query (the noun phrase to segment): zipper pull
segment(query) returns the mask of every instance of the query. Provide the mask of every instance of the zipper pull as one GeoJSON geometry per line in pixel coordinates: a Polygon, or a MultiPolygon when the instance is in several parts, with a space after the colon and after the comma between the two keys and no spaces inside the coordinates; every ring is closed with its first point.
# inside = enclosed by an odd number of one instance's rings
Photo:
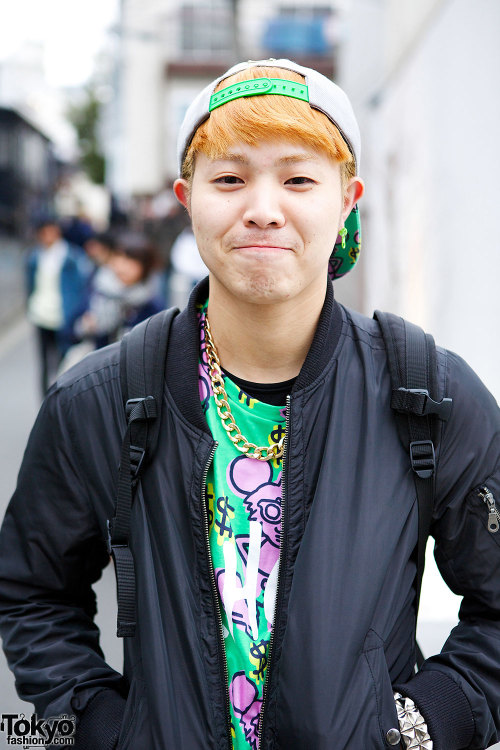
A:
{"type": "Polygon", "coordinates": [[[497,508],[494,496],[487,487],[482,487],[483,491],[479,493],[488,508],[488,530],[492,533],[497,533],[500,527],[500,513],[497,508]]]}

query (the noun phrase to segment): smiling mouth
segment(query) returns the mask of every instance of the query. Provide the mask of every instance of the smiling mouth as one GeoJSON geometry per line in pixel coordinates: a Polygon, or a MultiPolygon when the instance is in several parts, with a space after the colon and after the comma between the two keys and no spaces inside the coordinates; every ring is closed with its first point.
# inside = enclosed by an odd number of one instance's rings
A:
{"type": "Polygon", "coordinates": [[[283,252],[290,251],[292,248],[282,246],[268,245],[263,245],[252,244],[248,245],[241,245],[234,248],[235,250],[240,251],[261,252],[265,253],[272,252],[283,252]]]}

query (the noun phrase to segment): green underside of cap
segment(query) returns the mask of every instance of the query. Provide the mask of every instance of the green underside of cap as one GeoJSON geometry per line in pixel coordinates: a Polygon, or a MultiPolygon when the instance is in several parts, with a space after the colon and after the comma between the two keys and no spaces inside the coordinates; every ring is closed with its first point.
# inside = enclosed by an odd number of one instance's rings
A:
{"type": "Polygon", "coordinates": [[[335,244],[334,249],[330,258],[328,272],[331,279],[334,280],[343,276],[353,268],[358,259],[361,248],[361,228],[359,214],[359,210],[356,204],[344,223],[347,233],[345,236],[345,247],[342,248],[342,239],[339,235],[335,244]]]}
{"type": "Polygon", "coordinates": [[[308,102],[309,98],[308,89],[307,85],[294,81],[278,78],[270,78],[264,77],[262,78],[252,79],[234,84],[218,91],[210,97],[209,112],[228,102],[239,98],[267,94],[275,94],[287,96],[308,102]]]}

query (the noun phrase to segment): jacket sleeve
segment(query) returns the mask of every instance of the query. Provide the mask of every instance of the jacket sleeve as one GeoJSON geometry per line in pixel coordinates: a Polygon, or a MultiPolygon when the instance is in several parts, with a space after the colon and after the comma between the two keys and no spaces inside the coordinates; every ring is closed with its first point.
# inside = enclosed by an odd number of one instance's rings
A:
{"type": "Polygon", "coordinates": [[[488,508],[483,498],[485,486],[492,493],[500,514],[500,412],[494,399],[471,369],[456,355],[448,353],[448,375],[447,390],[453,398],[453,413],[443,432],[437,475],[436,498],[431,532],[435,539],[435,557],[442,576],[452,591],[463,598],[459,614],[460,622],[450,635],[440,654],[427,659],[418,674],[406,684],[397,686],[400,691],[414,700],[427,722],[435,750],[483,750],[500,738],[500,532],[488,528],[488,508]]]}
{"type": "Polygon", "coordinates": [[[36,272],[36,258],[35,251],[32,251],[29,255],[26,261],[25,266],[25,275],[26,297],[27,302],[34,291],[35,276],[36,272]]]}
{"type": "Polygon", "coordinates": [[[103,535],[86,491],[84,475],[78,463],[77,440],[67,415],[67,403],[61,400],[60,391],[54,388],[44,403],[31,434],[19,475],[17,488],[8,507],[0,534],[0,631],[8,662],[16,677],[16,688],[22,699],[33,703],[40,716],[76,715],[79,722],[76,747],[107,750],[115,747],[121,722],[127,689],[123,677],[106,664],[99,643],[99,631],[93,620],[96,610],[95,596],[92,586],[109,560],[103,535]],[[92,715],[99,705],[102,728],[92,715]]]}

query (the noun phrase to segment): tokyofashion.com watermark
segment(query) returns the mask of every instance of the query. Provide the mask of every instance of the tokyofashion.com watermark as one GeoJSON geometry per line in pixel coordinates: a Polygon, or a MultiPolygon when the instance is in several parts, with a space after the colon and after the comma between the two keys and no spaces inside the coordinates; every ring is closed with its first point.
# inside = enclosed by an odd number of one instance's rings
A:
{"type": "Polygon", "coordinates": [[[18,746],[24,748],[41,747],[45,745],[65,747],[74,745],[74,738],[76,727],[76,720],[74,716],[63,715],[46,719],[40,718],[35,714],[28,716],[22,713],[0,714],[0,731],[5,733],[7,745],[18,746]]]}

